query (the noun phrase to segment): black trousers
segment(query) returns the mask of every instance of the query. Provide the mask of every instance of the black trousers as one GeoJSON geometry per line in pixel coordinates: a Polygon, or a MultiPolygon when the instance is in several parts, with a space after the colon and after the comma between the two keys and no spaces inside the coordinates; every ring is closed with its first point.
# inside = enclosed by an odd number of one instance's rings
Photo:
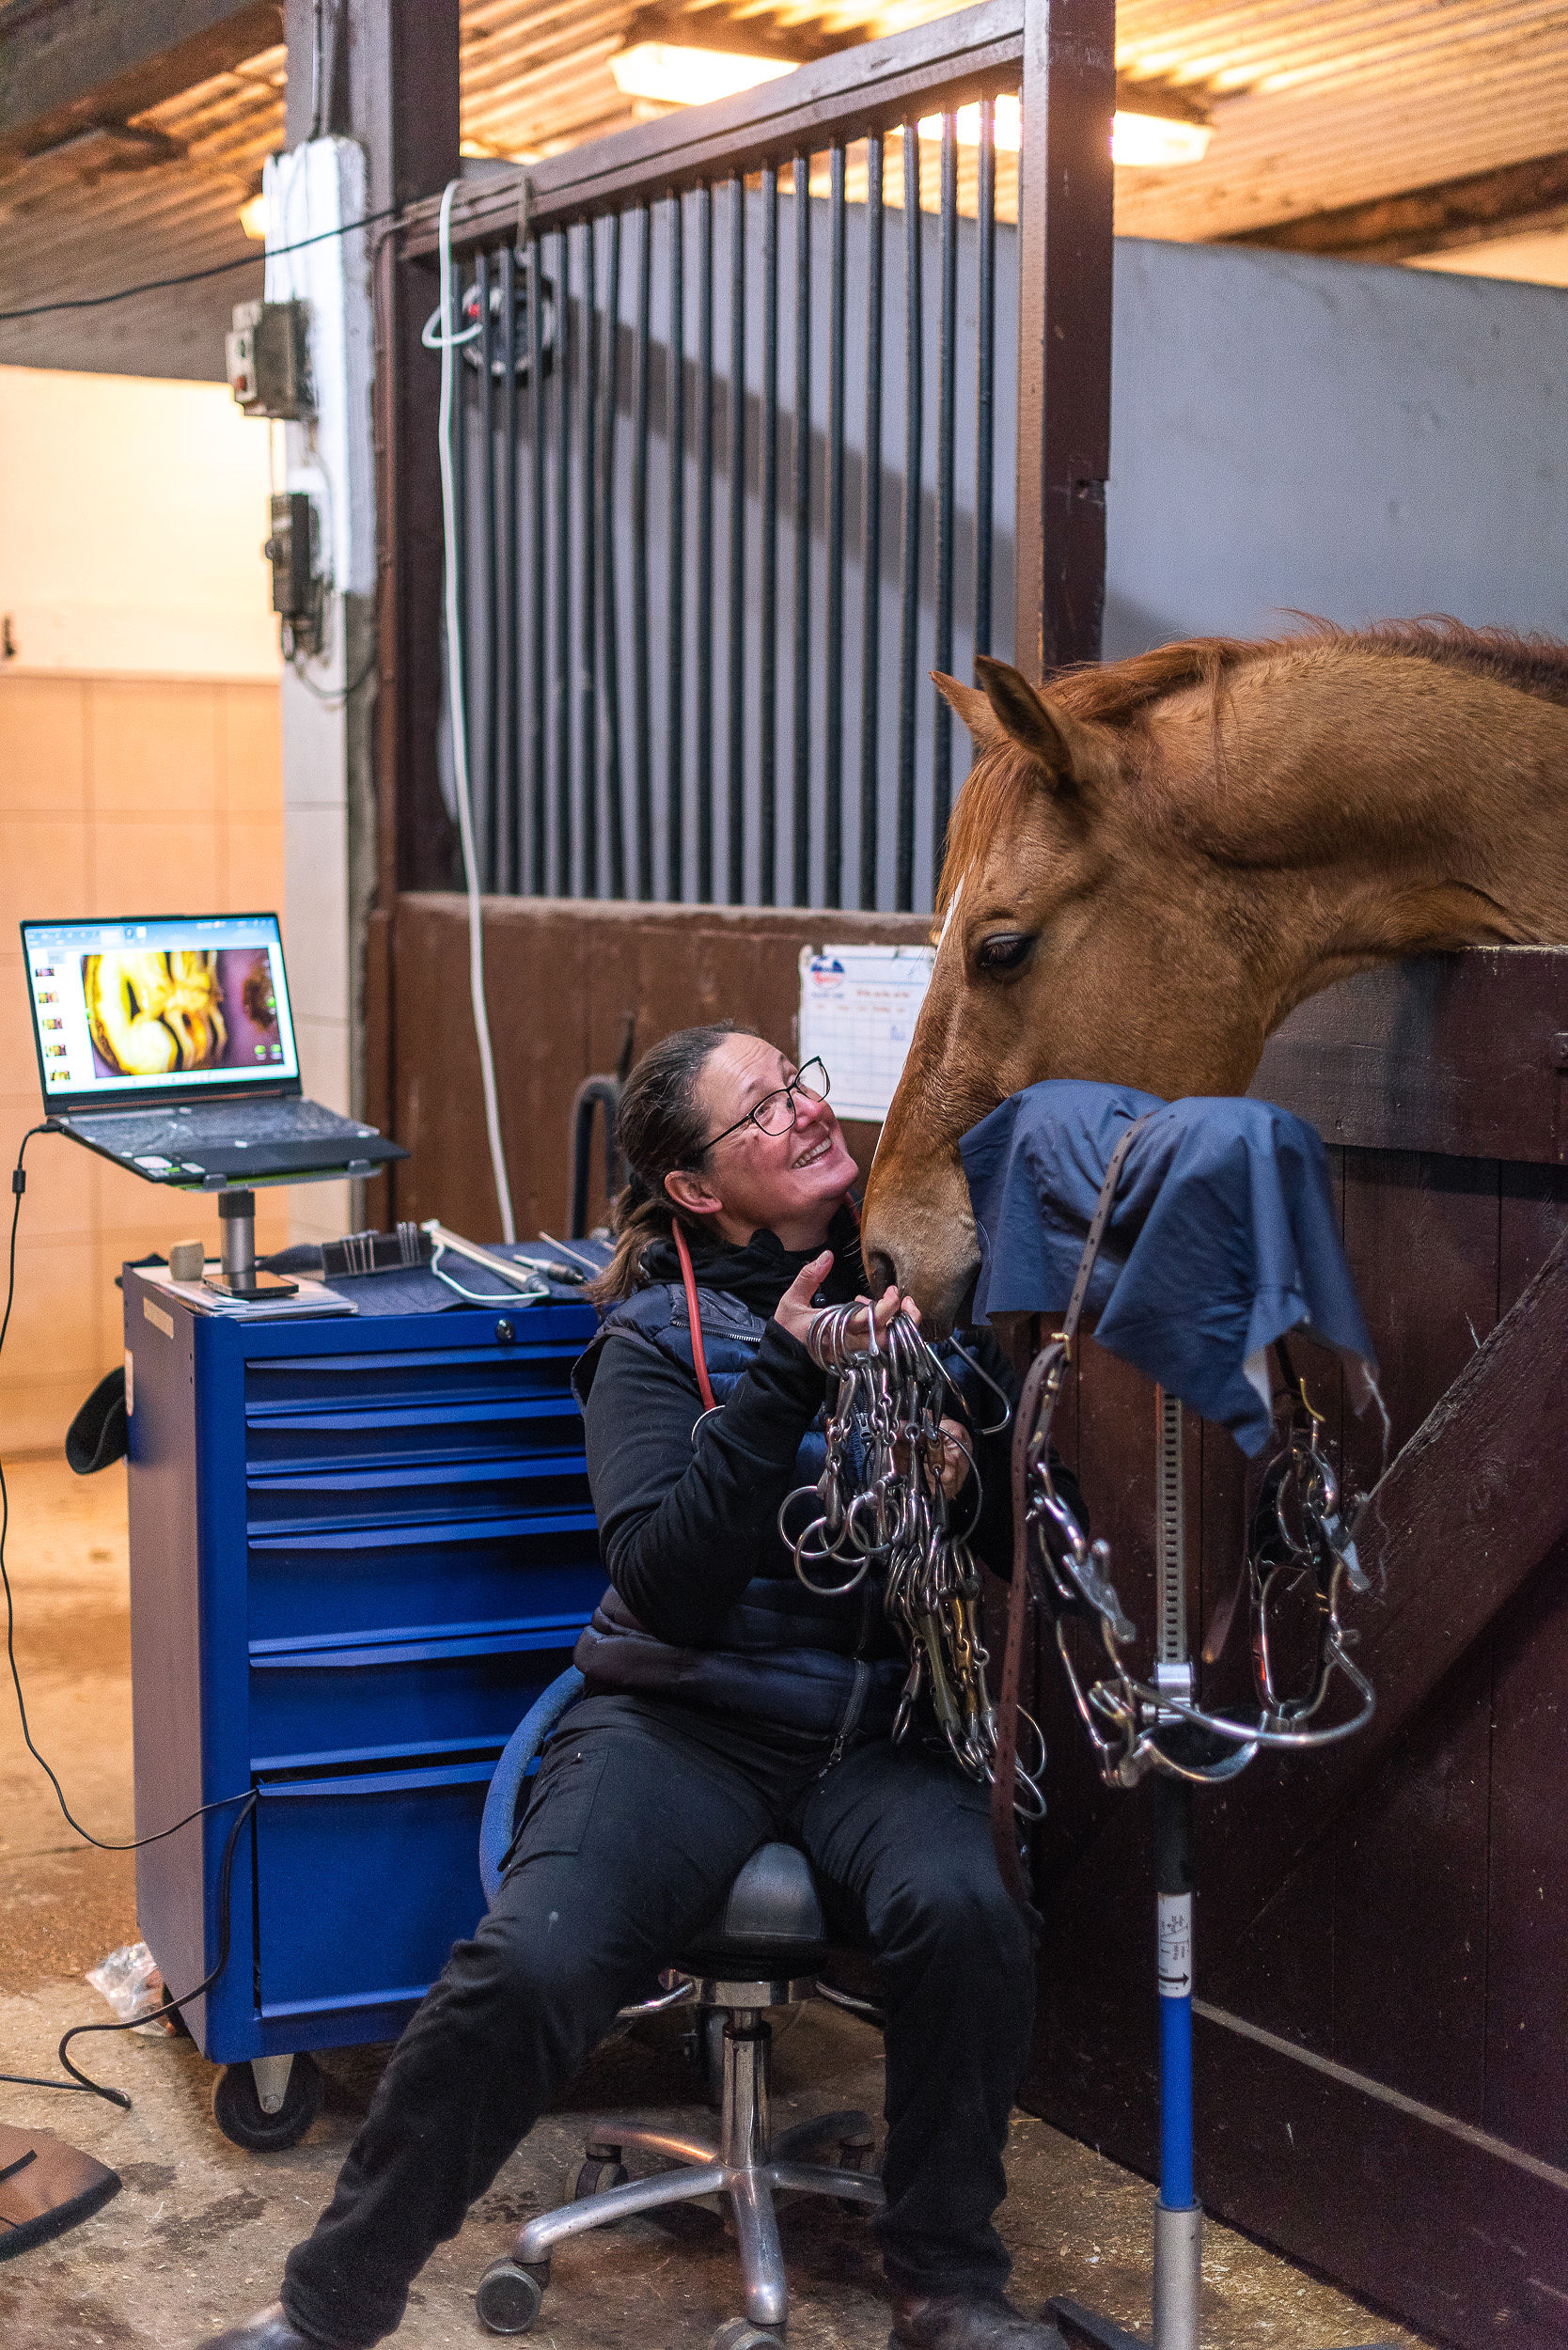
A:
{"type": "Polygon", "coordinates": [[[919,2292],[1000,2286],[1010,2264],[991,2219],[1006,2190],[1001,2155],[1029,2044],[1033,2004],[1032,1939],[1001,1884],[989,1839],[986,1794],[939,1754],[866,1739],[824,1773],[821,1752],[789,1755],[687,1709],[642,1699],[596,1698],[568,1713],[547,1751],[494,1907],[451,1958],[398,2044],[315,2232],[289,2255],[282,2300],[298,2328],[363,2350],[398,2327],[413,2280],[628,2003],[717,1907],[734,1874],[760,1844],[781,1835],[809,1854],[839,1933],[874,1949],[886,2004],[886,2211],[876,2222],[890,2280],[919,2292]]]}

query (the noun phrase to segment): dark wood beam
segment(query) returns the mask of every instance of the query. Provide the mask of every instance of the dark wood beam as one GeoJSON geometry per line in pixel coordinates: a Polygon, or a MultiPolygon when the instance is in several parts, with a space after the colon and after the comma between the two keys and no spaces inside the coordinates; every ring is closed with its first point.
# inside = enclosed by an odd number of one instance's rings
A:
{"type": "Polygon", "coordinates": [[[0,65],[0,156],[33,154],[93,125],[125,120],[274,44],[283,38],[281,0],[139,0],[132,7],[119,0],[24,0],[6,11],[0,65]]]}
{"type": "MultiPolygon", "coordinates": [[[[452,206],[452,239],[458,253],[515,232],[525,185],[533,227],[541,231],[700,183],[706,178],[751,171],[929,113],[1019,85],[1026,0],[984,0],[984,4],[801,68],[797,71],[713,104],[681,110],[515,172],[496,173],[463,191],[452,206]]],[[[415,205],[402,225],[402,253],[408,257],[430,255],[436,249],[436,202],[415,205]]],[[[1105,8],[1109,0],[1073,0],[1073,6],[1105,8]]]]}
{"type": "Polygon", "coordinates": [[[1376,262],[1394,262],[1430,253],[1490,242],[1501,235],[1560,227],[1568,208],[1568,150],[1353,205],[1317,212],[1230,236],[1221,242],[1376,262]]]}
{"type": "Polygon", "coordinates": [[[1568,1159],[1568,948],[1477,948],[1401,963],[1340,982],[1297,1007],[1270,1039],[1248,1090],[1254,1097],[1278,1104],[1316,1126],[1326,1144],[1370,1150],[1415,1151],[1561,1167],[1568,1159]]]}
{"type": "MultiPolygon", "coordinates": [[[[397,1081],[390,921],[400,889],[452,881],[454,831],[441,795],[437,751],[443,692],[443,532],[437,461],[439,360],[421,346],[421,327],[440,296],[431,261],[399,264],[397,240],[389,229],[379,240],[375,273],[376,353],[371,419],[376,483],[378,691],[372,761],[376,814],[375,898],[366,938],[364,1064],[366,1099],[376,1123],[388,1124],[397,1081]]],[[[339,0],[326,45],[320,114],[322,129],[346,130],[367,147],[368,211],[428,199],[459,173],[459,0],[339,0]]],[[[398,1189],[389,1182],[384,1209],[388,1219],[400,1213],[398,1189]]]]}
{"type": "Polygon", "coordinates": [[[1110,129],[1116,103],[1114,0],[1026,0],[1018,228],[1020,265],[1014,659],[1027,677],[1038,680],[1063,664],[1100,658],[1105,562],[1105,486],[1109,469],[1113,212],[1110,129]]]}

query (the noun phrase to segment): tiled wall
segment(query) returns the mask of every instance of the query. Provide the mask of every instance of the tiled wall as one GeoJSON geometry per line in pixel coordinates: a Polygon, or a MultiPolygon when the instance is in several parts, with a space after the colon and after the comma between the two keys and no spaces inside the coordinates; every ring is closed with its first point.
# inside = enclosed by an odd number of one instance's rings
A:
{"type": "MultiPolygon", "coordinates": [[[[24,918],[283,909],[283,829],[278,689],[274,682],[99,677],[37,671],[0,676],[0,1164],[10,1169],[21,1135],[42,1115],[17,925],[24,918]]],[[[216,1253],[217,1216],[212,1200],[147,1184],[63,1138],[41,1136],[29,1146],[18,1246],[16,1300],[0,1366],[0,1452],[55,1447],[92,1382],[121,1359],[120,1294],[113,1283],[121,1262],[181,1237],[203,1237],[216,1253]]],[[[285,1193],[259,1196],[258,1248],[282,1246],[288,1239],[285,1193]]],[[[9,1184],[0,1183],[0,1214],[9,1214],[9,1184]]]]}

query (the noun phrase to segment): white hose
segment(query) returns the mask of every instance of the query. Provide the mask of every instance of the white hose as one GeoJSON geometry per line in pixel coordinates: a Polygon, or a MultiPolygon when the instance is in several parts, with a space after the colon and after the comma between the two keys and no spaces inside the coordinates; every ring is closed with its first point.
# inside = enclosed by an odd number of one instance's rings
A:
{"type": "Polygon", "coordinates": [[[475,1031],[478,1049],[489,1149],[504,1241],[510,1245],[516,1237],[510,1183],[500,1129],[494,1065],[484,988],[482,915],[474,838],[466,707],[463,690],[464,654],[458,588],[459,556],[450,431],[454,384],[453,352],[482,331],[482,325],[456,334],[450,247],[450,209],[459,182],[454,180],[444,190],[439,215],[440,336],[432,336],[430,321],[421,339],[439,352],[441,364],[438,443],[444,525],[446,636],[457,807],[468,909],[470,990],[475,1031]]]}

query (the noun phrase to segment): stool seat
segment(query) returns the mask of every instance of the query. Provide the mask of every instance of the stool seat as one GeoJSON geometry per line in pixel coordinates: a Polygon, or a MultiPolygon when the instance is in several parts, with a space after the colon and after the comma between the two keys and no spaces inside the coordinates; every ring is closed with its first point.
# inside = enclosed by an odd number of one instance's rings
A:
{"type": "Polygon", "coordinates": [[[829,1931],[808,1860],[795,1846],[776,1841],[759,1847],[736,1875],[720,1909],[683,1949],[676,1963],[679,1971],[701,1977],[809,1973],[825,1961],[831,1948],[829,1931]]]}

